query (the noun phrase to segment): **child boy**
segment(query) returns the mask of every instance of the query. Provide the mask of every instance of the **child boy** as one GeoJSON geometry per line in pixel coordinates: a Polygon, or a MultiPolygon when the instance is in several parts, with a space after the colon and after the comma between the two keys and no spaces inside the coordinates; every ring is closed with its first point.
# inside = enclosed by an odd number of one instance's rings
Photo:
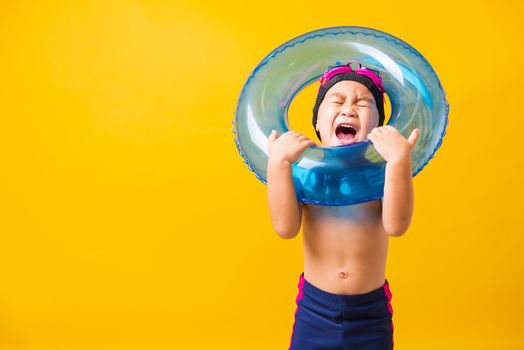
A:
{"type": "Polygon", "coordinates": [[[350,64],[329,68],[322,77],[313,113],[313,125],[323,146],[333,146],[348,144],[369,139],[386,162],[384,192],[384,198],[348,206],[320,206],[297,202],[290,165],[299,158],[306,148],[316,144],[309,138],[295,131],[289,131],[278,137],[274,130],[268,140],[269,156],[267,176],[268,205],[273,226],[279,236],[286,239],[294,238],[303,226],[304,270],[299,277],[299,292],[296,299],[297,306],[290,346],[291,350],[329,349],[382,350],[393,349],[393,329],[391,296],[385,270],[389,236],[399,237],[405,233],[410,224],[413,210],[413,194],[411,154],[419,135],[419,130],[415,128],[407,140],[392,126],[384,125],[383,87],[381,79],[374,71],[364,68],[353,69],[350,64]]]}

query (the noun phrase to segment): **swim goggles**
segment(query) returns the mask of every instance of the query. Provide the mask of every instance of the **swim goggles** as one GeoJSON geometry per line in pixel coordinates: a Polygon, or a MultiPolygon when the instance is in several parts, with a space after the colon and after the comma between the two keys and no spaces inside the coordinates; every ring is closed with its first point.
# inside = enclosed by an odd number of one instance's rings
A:
{"type": "Polygon", "coordinates": [[[321,87],[327,82],[334,76],[340,74],[347,74],[352,72],[363,75],[371,79],[377,87],[381,93],[385,93],[385,90],[382,84],[382,80],[379,75],[379,71],[370,68],[362,67],[361,63],[355,60],[351,60],[345,65],[334,66],[330,66],[320,78],[320,85],[318,90],[320,91],[321,87]],[[358,63],[359,68],[353,70],[350,63],[358,63]]]}

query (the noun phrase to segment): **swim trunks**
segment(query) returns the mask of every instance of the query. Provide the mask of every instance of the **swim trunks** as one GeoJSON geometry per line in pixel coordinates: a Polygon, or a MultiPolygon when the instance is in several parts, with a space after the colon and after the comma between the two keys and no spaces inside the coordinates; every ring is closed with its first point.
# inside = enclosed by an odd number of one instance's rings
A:
{"type": "Polygon", "coordinates": [[[295,317],[289,350],[393,350],[393,328],[391,299],[392,297],[387,279],[382,287],[363,294],[332,294],[313,285],[306,280],[303,271],[300,276],[298,286],[299,292],[296,298],[297,307],[295,313],[295,317]]]}

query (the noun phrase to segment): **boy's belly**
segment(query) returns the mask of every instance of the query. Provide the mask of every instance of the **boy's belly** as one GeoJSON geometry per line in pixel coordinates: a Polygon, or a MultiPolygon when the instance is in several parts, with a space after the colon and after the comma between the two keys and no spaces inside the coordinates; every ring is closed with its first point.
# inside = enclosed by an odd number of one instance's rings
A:
{"type": "Polygon", "coordinates": [[[385,283],[385,272],[388,244],[388,235],[383,229],[381,218],[381,204],[379,200],[351,206],[335,207],[325,207],[304,204],[303,213],[304,278],[317,287],[328,292],[336,294],[362,294],[379,288],[385,283]]]}

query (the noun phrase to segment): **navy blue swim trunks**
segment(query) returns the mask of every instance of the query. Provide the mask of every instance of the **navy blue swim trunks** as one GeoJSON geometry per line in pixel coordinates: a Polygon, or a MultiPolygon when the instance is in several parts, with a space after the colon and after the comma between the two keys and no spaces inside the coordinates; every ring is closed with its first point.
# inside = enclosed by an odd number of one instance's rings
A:
{"type": "Polygon", "coordinates": [[[392,296],[387,279],[382,287],[363,294],[333,294],[318,288],[307,281],[302,271],[298,286],[299,292],[296,298],[297,307],[295,313],[295,317],[289,350],[392,350],[394,345],[393,336],[393,328],[391,300],[392,296]]]}

